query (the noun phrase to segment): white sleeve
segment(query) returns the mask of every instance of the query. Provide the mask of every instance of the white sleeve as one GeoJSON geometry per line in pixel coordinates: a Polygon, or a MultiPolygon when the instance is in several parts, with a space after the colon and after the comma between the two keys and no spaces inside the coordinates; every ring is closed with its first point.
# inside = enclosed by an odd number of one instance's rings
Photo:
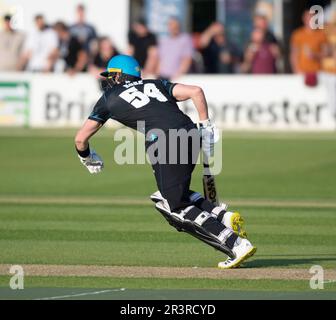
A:
{"type": "Polygon", "coordinates": [[[25,52],[33,50],[34,46],[35,39],[34,38],[33,34],[28,34],[25,40],[24,39],[23,52],[25,52]]]}
{"type": "Polygon", "coordinates": [[[49,51],[51,51],[57,48],[59,43],[58,42],[58,37],[55,31],[51,30],[48,30],[47,43],[47,44],[49,51]]]}

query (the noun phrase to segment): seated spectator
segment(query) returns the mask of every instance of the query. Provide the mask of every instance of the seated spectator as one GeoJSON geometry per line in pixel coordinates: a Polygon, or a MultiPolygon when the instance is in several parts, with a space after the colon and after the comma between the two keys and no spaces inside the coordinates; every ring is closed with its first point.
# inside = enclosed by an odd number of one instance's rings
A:
{"type": "Polygon", "coordinates": [[[234,72],[236,63],[239,62],[240,59],[238,51],[233,45],[229,43],[226,37],[224,27],[220,22],[214,22],[201,34],[200,41],[200,46],[203,56],[205,71],[205,73],[225,73],[229,74],[234,72]]]}
{"type": "Polygon", "coordinates": [[[21,58],[20,57],[19,69],[25,69],[31,72],[49,72],[53,71],[54,64],[57,58],[57,54],[58,40],[57,35],[53,29],[49,28],[46,24],[43,15],[36,15],[35,18],[36,30],[30,34],[28,36],[24,45],[23,54],[21,58]]]}
{"type": "Polygon", "coordinates": [[[73,25],[70,27],[70,31],[71,35],[77,38],[77,39],[88,53],[94,51],[95,44],[97,37],[96,31],[94,27],[86,22],[85,13],[85,9],[84,5],[80,4],[81,5],[78,5],[76,10],[77,16],[77,23],[73,25]]]}
{"type": "Polygon", "coordinates": [[[0,71],[16,71],[19,66],[19,62],[24,41],[24,35],[21,33],[14,30],[11,26],[11,16],[7,14],[4,18],[4,30],[0,32],[0,71]]]}
{"type": "Polygon", "coordinates": [[[98,50],[97,54],[93,57],[92,61],[90,64],[89,69],[90,73],[97,77],[101,74],[100,73],[106,70],[106,67],[110,59],[116,55],[120,54],[119,53],[115,47],[113,45],[112,41],[107,37],[101,37],[98,42],[98,50]]]}
{"type": "Polygon", "coordinates": [[[149,75],[154,75],[157,69],[158,60],[158,56],[157,43],[156,36],[150,32],[146,25],[145,21],[139,20],[134,22],[128,36],[129,44],[128,54],[135,57],[139,63],[142,70],[143,76],[149,75]]]}
{"type": "Polygon", "coordinates": [[[303,20],[304,26],[293,32],[291,39],[291,61],[292,71],[295,73],[316,73],[320,71],[322,67],[321,64],[323,58],[326,54],[327,48],[327,38],[325,33],[323,30],[317,29],[316,30],[311,28],[310,23],[312,15],[308,9],[303,14],[303,20]]]}
{"type": "Polygon", "coordinates": [[[257,74],[273,74],[277,73],[277,61],[280,57],[280,53],[279,49],[277,45],[266,42],[266,35],[265,30],[259,29],[255,29],[251,35],[251,41],[246,50],[243,65],[242,63],[241,71],[246,73],[257,74]]]}
{"type": "Polygon", "coordinates": [[[254,28],[255,29],[260,29],[264,31],[265,33],[265,42],[273,44],[279,44],[274,34],[270,29],[269,25],[269,21],[267,17],[265,15],[261,14],[256,14],[254,17],[254,22],[253,20],[254,28]]]}
{"type": "Polygon", "coordinates": [[[54,25],[54,29],[59,37],[58,58],[59,60],[63,61],[64,71],[68,72],[68,73],[72,74],[85,71],[87,65],[88,59],[87,54],[82,44],[75,37],[71,35],[68,27],[62,22],[58,22],[54,25]]]}
{"type": "Polygon", "coordinates": [[[169,35],[160,39],[159,44],[159,69],[158,73],[161,78],[166,79],[176,79],[189,72],[192,64],[193,48],[192,41],[191,37],[187,34],[181,32],[181,28],[180,23],[176,18],[171,18],[168,23],[169,35]]]}

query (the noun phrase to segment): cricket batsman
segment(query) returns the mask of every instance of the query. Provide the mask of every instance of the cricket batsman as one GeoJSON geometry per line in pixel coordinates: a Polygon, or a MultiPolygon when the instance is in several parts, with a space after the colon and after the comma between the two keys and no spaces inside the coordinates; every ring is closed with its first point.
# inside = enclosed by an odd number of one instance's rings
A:
{"type": "Polygon", "coordinates": [[[203,91],[200,87],[174,83],[164,80],[143,80],[138,62],[132,56],[119,55],[112,58],[109,62],[106,71],[101,74],[105,79],[104,93],[95,105],[91,114],[77,134],[75,138],[76,149],[81,162],[92,174],[101,172],[103,168],[103,161],[100,157],[89,145],[89,140],[105,123],[109,119],[115,120],[128,127],[142,132],[146,139],[146,151],[149,157],[159,190],[150,197],[155,203],[156,208],[173,227],[180,231],[186,232],[213,247],[225,253],[228,257],[224,262],[219,262],[218,267],[223,269],[236,268],[256,252],[256,248],[245,237],[246,233],[242,228],[242,219],[239,214],[227,211],[227,205],[223,204],[217,206],[203,197],[200,193],[190,190],[191,177],[201,148],[206,157],[212,157],[215,143],[219,139],[218,130],[209,118],[207,102],[203,91]],[[198,112],[199,118],[199,127],[194,124],[189,117],[180,110],[176,102],[191,99],[198,112]],[[172,132],[184,133],[177,139],[173,138],[172,132]]]}

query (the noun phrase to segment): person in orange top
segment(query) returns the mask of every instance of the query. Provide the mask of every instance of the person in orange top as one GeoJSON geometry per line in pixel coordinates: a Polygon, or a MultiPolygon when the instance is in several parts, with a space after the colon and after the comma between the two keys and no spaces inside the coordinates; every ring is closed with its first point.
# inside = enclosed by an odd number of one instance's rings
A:
{"type": "Polygon", "coordinates": [[[292,70],[295,73],[316,73],[320,71],[322,67],[321,62],[325,54],[327,46],[327,38],[324,30],[318,29],[311,29],[310,22],[313,16],[307,9],[303,14],[303,20],[304,26],[294,31],[291,38],[291,54],[290,58],[291,62],[292,70]]]}

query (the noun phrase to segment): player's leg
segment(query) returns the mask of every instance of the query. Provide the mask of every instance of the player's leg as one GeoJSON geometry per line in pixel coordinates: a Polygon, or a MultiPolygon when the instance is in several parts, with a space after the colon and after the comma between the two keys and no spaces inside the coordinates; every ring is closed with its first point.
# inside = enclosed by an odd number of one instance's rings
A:
{"type": "Polygon", "coordinates": [[[216,206],[212,203],[206,199],[199,193],[191,191],[189,197],[193,204],[199,208],[206,211],[211,213],[214,217],[228,228],[230,228],[241,237],[246,238],[247,236],[246,232],[243,227],[244,223],[244,219],[241,216],[239,212],[234,212],[228,211],[228,204],[223,203],[218,206],[216,206]]]}
{"type": "Polygon", "coordinates": [[[156,203],[156,207],[169,223],[179,231],[186,232],[229,256],[227,260],[218,264],[218,268],[226,269],[235,268],[242,264],[245,260],[251,257],[256,252],[256,248],[246,239],[244,239],[235,234],[231,229],[227,228],[209,213],[201,210],[194,206],[190,206],[177,212],[171,212],[167,201],[163,200],[156,203]]]}
{"type": "Polygon", "coordinates": [[[215,215],[197,207],[190,202],[190,191],[189,189],[192,169],[187,166],[181,166],[176,167],[169,165],[154,165],[154,170],[158,185],[165,199],[156,203],[156,208],[173,227],[180,231],[185,232],[230,256],[225,262],[219,264],[219,268],[232,268],[238,266],[255,252],[255,249],[249,241],[241,238],[229,228],[220,222],[215,215]],[[169,186],[159,184],[163,181],[168,181],[169,186]],[[184,179],[175,184],[170,182],[177,181],[184,177],[184,179]]]}
{"type": "MultiPolygon", "coordinates": [[[[188,156],[188,165],[182,164],[177,165],[171,164],[161,165],[155,164],[153,167],[159,189],[160,190],[151,195],[151,199],[156,202],[166,199],[170,205],[170,209],[174,211],[187,206],[192,203],[201,210],[211,213],[223,224],[228,228],[232,229],[235,233],[242,237],[246,237],[246,233],[243,227],[243,220],[239,213],[227,211],[227,205],[223,204],[219,206],[215,206],[198,193],[189,190],[190,181],[193,170],[200,151],[200,140],[199,133],[194,130],[188,132],[188,144],[187,148],[188,156]],[[177,189],[184,185],[183,193],[177,190],[182,197],[181,199],[171,192],[167,192],[164,190],[171,187],[177,189]],[[170,194],[172,197],[168,198],[170,194]]],[[[177,160],[181,161],[180,145],[181,139],[174,145],[176,149],[172,150],[166,149],[166,161],[170,160],[168,155],[173,151],[177,154],[177,160]]],[[[169,140],[166,146],[169,146],[169,140]]]]}
{"type": "Polygon", "coordinates": [[[257,249],[246,238],[246,232],[242,229],[243,222],[242,218],[238,212],[233,212],[227,211],[228,206],[225,204],[218,206],[213,205],[210,201],[206,200],[202,195],[194,191],[190,191],[189,197],[192,203],[197,207],[201,209],[211,213],[211,216],[216,218],[216,220],[222,223],[228,230],[232,230],[238,235],[236,240],[233,245],[232,250],[234,257],[229,256],[227,260],[218,264],[218,267],[224,269],[236,268],[249,258],[254,255],[257,249]]]}
{"type": "Polygon", "coordinates": [[[232,250],[238,237],[232,230],[226,228],[207,212],[201,210],[195,206],[191,206],[181,209],[177,212],[171,211],[167,201],[161,201],[156,203],[156,207],[157,209],[171,225],[179,231],[185,232],[221,251],[233,259],[235,257],[232,250]]]}
{"type": "Polygon", "coordinates": [[[190,185],[192,173],[196,164],[189,160],[187,164],[156,163],[152,165],[158,188],[164,200],[156,202],[156,208],[165,218],[169,223],[179,231],[184,231],[203,241],[230,256],[234,257],[231,250],[238,236],[227,228],[209,213],[192,205],[190,198],[190,185]]]}
{"type": "Polygon", "coordinates": [[[198,131],[192,126],[190,130],[185,130],[183,131],[186,136],[184,139],[182,138],[172,141],[172,139],[167,132],[165,145],[162,144],[162,140],[158,139],[155,143],[157,150],[155,154],[156,158],[151,159],[153,170],[159,190],[157,193],[161,198],[157,200],[165,199],[169,204],[171,211],[177,211],[181,208],[185,208],[191,204],[190,193],[190,184],[193,171],[197,161],[200,149],[200,137],[198,131]],[[160,157],[161,150],[166,150],[160,157]],[[162,160],[163,157],[164,162],[156,161],[158,159],[162,160]],[[186,145],[181,146],[183,140],[186,145]]]}
{"type": "MultiPolygon", "coordinates": [[[[219,221],[223,224],[228,228],[232,229],[235,233],[241,237],[246,238],[247,234],[244,228],[244,220],[239,212],[234,212],[228,211],[228,205],[223,202],[220,206],[216,206],[209,201],[204,198],[201,194],[190,190],[189,195],[189,199],[191,203],[202,210],[212,213],[217,219],[219,221]]],[[[164,198],[159,190],[158,190],[149,197],[155,203],[164,200],[164,198]]]]}
{"type": "MultiPolygon", "coordinates": [[[[192,204],[190,197],[191,192],[190,187],[191,176],[195,166],[195,162],[188,162],[188,164],[164,164],[156,163],[152,165],[159,190],[164,200],[157,202],[156,207],[169,223],[179,231],[183,231],[188,233],[202,241],[223,252],[229,256],[225,267],[229,268],[236,267],[251,255],[253,247],[248,240],[243,241],[232,230],[221,223],[213,214],[199,208],[192,204]],[[250,250],[236,249],[241,247],[242,242],[244,247],[250,246],[250,250]]],[[[194,153],[190,156],[194,160],[194,153]]],[[[188,151],[192,149],[189,146],[188,151]]]]}
{"type": "Polygon", "coordinates": [[[163,200],[167,202],[171,211],[179,211],[179,209],[184,208],[192,204],[189,195],[189,189],[192,171],[193,169],[190,165],[162,164],[156,164],[152,166],[159,191],[158,191],[162,197],[160,201],[163,200]]]}

